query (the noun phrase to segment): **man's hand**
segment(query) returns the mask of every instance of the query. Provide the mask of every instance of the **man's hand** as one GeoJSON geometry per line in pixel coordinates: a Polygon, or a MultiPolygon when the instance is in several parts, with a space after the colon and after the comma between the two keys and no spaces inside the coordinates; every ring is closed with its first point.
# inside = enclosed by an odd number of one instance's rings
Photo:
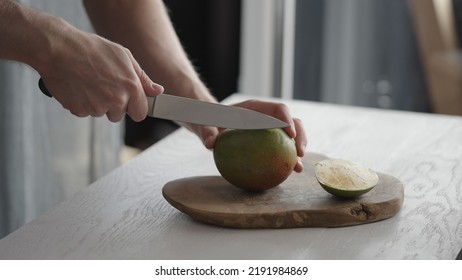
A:
{"type": "Polygon", "coordinates": [[[97,117],[105,115],[111,122],[118,122],[127,114],[135,121],[142,121],[147,116],[147,101],[146,96],[155,96],[163,93],[163,87],[152,82],[141,68],[128,49],[107,40],[97,35],[90,34],[76,30],[72,30],[74,34],[70,37],[55,38],[57,46],[48,63],[37,68],[50,93],[67,109],[73,114],[80,117],[92,116],[97,117]]]}
{"type": "MultiPolygon", "coordinates": [[[[300,160],[304,155],[307,144],[307,137],[301,120],[292,117],[287,106],[281,103],[277,103],[255,100],[249,100],[233,105],[235,106],[254,110],[272,116],[288,123],[290,126],[285,129],[286,133],[295,140],[297,150],[297,154],[299,158],[298,162],[294,168],[294,171],[299,172],[303,171],[303,166],[300,160]]],[[[222,130],[214,127],[187,124],[186,127],[199,136],[206,148],[213,149],[217,136],[222,130]]]]}
{"type": "Polygon", "coordinates": [[[126,113],[135,121],[141,121],[146,117],[148,108],[146,96],[155,96],[163,93],[163,87],[152,82],[141,68],[128,49],[99,36],[81,31],[59,18],[17,3],[14,1],[0,0],[0,36],[6,40],[0,40],[0,58],[15,60],[23,62],[31,66],[38,71],[49,92],[67,109],[73,114],[80,117],[107,115],[108,119],[114,122],[120,121],[126,113]]]}

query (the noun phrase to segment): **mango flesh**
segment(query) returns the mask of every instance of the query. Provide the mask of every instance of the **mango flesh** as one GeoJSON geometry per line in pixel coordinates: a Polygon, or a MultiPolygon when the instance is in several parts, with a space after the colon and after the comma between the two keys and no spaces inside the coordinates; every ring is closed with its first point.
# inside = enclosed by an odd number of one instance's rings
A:
{"type": "Polygon", "coordinates": [[[294,140],[287,135],[283,129],[261,129],[257,130],[227,130],[223,132],[218,136],[213,153],[215,164],[222,177],[235,186],[248,191],[263,191],[277,186],[288,178],[292,171],[297,161],[297,154],[294,140]]]}
{"type": "Polygon", "coordinates": [[[345,198],[353,198],[364,194],[368,192],[377,185],[379,178],[375,172],[357,163],[340,159],[328,159],[315,163],[315,175],[322,188],[333,195],[345,198]]]}

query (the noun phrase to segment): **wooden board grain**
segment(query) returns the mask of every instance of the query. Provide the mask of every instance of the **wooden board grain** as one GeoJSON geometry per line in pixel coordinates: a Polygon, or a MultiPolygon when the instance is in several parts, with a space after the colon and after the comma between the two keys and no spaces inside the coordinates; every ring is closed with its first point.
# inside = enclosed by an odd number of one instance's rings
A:
{"type": "Polygon", "coordinates": [[[256,193],[247,192],[231,185],[220,176],[205,176],[184,178],[167,183],[162,190],[165,198],[171,205],[200,222],[226,227],[243,228],[282,228],[305,227],[335,227],[356,225],[378,221],[392,217],[400,210],[404,197],[404,189],[402,183],[397,179],[391,176],[379,173],[379,182],[375,188],[364,195],[354,199],[342,199],[334,197],[321,188],[314,175],[314,163],[327,157],[319,154],[308,153],[303,160],[305,168],[301,174],[294,173],[284,182],[279,186],[264,192],[256,193]]]}

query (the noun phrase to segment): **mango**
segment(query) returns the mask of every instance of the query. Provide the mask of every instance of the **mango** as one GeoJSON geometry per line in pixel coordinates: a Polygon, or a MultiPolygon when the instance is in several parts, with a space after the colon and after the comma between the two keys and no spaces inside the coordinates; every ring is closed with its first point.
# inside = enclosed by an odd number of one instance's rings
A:
{"type": "Polygon", "coordinates": [[[218,136],[213,152],[214,160],[216,167],[223,178],[236,187],[249,191],[263,191],[277,186],[287,179],[292,172],[297,160],[297,153],[294,139],[290,138],[283,129],[276,129],[240,130],[226,130],[218,136]]]}
{"type": "Polygon", "coordinates": [[[315,175],[322,188],[334,196],[345,198],[353,198],[364,194],[372,190],[377,185],[379,178],[376,172],[357,163],[351,161],[340,159],[327,159],[316,163],[315,166],[315,175]]]}

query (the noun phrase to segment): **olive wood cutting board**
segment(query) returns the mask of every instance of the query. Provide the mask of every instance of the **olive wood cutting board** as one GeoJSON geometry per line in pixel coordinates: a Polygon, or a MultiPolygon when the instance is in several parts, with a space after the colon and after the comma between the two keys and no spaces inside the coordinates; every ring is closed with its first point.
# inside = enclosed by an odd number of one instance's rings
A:
{"type": "Polygon", "coordinates": [[[169,182],[163,187],[163,195],[170,204],[182,212],[187,214],[195,220],[204,223],[227,227],[240,228],[284,228],[307,227],[335,227],[356,225],[383,220],[394,216],[401,208],[404,197],[404,190],[403,185],[397,178],[378,172],[379,182],[371,191],[359,197],[352,199],[343,199],[335,197],[323,190],[315,178],[314,169],[314,163],[328,157],[320,154],[309,153],[303,158],[304,170],[301,174],[293,172],[288,179],[279,186],[263,192],[248,192],[235,187],[226,181],[220,176],[205,176],[184,178],[169,182]]]}

